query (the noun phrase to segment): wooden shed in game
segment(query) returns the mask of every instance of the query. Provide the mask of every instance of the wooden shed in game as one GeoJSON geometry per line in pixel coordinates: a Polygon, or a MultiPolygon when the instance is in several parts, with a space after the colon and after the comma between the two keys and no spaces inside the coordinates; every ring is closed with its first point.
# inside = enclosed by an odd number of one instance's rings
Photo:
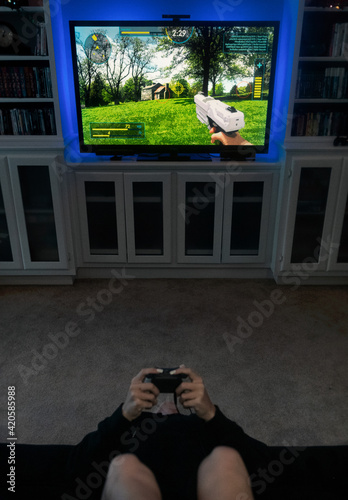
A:
{"type": "Polygon", "coordinates": [[[155,98],[156,99],[168,99],[172,97],[173,95],[172,91],[170,90],[169,85],[167,82],[166,84],[160,87],[154,92],[155,98]]]}
{"type": "Polygon", "coordinates": [[[159,83],[158,83],[145,87],[143,87],[141,91],[141,100],[152,100],[167,99],[174,96],[173,92],[169,89],[169,84],[167,83],[163,85],[159,83]]]}
{"type": "Polygon", "coordinates": [[[158,83],[141,88],[141,100],[153,100],[155,99],[154,92],[160,87],[162,87],[162,84],[158,83]]]}

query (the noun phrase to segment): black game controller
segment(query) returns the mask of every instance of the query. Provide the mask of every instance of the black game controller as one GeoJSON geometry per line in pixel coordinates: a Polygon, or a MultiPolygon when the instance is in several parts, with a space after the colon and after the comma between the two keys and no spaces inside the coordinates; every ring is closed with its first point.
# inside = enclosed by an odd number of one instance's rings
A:
{"type": "Polygon", "coordinates": [[[171,371],[178,368],[163,368],[163,373],[148,374],[144,380],[144,382],[151,382],[158,388],[161,393],[174,393],[177,387],[181,384],[183,380],[187,378],[187,374],[176,374],[170,375],[171,371]]]}

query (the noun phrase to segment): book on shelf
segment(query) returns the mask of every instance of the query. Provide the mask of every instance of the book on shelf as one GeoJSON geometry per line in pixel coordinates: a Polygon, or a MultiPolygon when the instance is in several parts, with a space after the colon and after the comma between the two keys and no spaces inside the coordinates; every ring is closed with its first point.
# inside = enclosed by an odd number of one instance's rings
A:
{"type": "Polygon", "coordinates": [[[52,98],[52,86],[51,81],[50,68],[46,67],[28,66],[2,66],[0,69],[0,98],[52,98]]]}
{"type": "Polygon", "coordinates": [[[299,68],[298,72],[295,96],[296,99],[309,98],[332,99],[348,99],[348,70],[344,67],[331,66],[324,68],[315,68],[311,70],[299,68]]]}
{"type": "Polygon", "coordinates": [[[53,108],[46,107],[44,108],[0,108],[0,135],[56,135],[56,129],[54,112],[53,108]]]}
{"type": "Polygon", "coordinates": [[[45,23],[40,22],[39,24],[38,22],[38,30],[36,40],[35,55],[43,56],[47,56],[48,55],[47,44],[47,33],[45,23]]]}
{"type": "Polygon", "coordinates": [[[325,71],[324,81],[323,98],[335,98],[339,99],[343,98],[347,99],[347,91],[348,73],[346,68],[342,67],[328,67],[325,71]]]}
{"type": "Polygon", "coordinates": [[[307,137],[316,136],[330,136],[347,135],[348,131],[348,114],[342,111],[336,111],[326,110],[328,111],[309,112],[303,111],[295,114],[292,124],[292,130],[291,135],[299,137],[302,136],[307,137]]]}
{"type": "Polygon", "coordinates": [[[335,23],[332,28],[332,33],[329,50],[329,56],[334,57],[348,57],[348,23],[335,23]]]}

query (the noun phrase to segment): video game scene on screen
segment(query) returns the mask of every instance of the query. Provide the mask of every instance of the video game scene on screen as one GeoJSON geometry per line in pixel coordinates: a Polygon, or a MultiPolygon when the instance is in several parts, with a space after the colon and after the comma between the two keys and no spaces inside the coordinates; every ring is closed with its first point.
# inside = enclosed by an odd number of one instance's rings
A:
{"type": "Polygon", "coordinates": [[[82,123],[84,144],[119,145],[131,143],[135,145],[211,145],[214,141],[211,134],[221,132],[231,138],[239,136],[253,145],[264,145],[271,96],[270,89],[272,58],[274,42],[274,27],[266,25],[251,25],[245,24],[229,26],[198,25],[166,26],[138,26],[94,25],[73,27],[78,86],[78,112],[82,123]]]}

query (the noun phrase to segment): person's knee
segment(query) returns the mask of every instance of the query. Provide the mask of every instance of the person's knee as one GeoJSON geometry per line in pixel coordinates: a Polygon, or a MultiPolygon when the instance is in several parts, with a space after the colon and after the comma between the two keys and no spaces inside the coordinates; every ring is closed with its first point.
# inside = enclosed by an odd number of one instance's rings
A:
{"type": "Polygon", "coordinates": [[[217,461],[226,463],[226,462],[239,464],[239,463],[243,462],[242,458],[238,451],[235,449],[231,447],[225,446],[219,446],[213,449],[212,455],[213,459],[217,461]]]}
{"type": "Polygon", "coordinates": [[[142,465],[138,458],[134,454],[129,453],[119,455],[112,460],[110,464],[109,470],[109,474],[111,474],[114,476],[123,475],[127,474],[128,475],[136,474],[141,466],[142,465]]]}
{"type": "Polygon", "coordinates": [[[245,467],[241,456],[238,451],[233,448],[226,446],[218,446],[213,449],[209,456],[205,458],[201,465],[201,469],[216,470],[221,470],[226,468],[233,469],[240,469],[245,467]]]}
{"type": "MultiPolygon", "coordinates": [[[[160,492],[154,475],[152,471],[134,455],[127,453],[115,457],[111,462],[109,468],[103,493],[102,500],[112,500],[122,498],[130,498],[129,491],[144,492],[141,498],[145,498],[145,493],[147,498],[152,498],[161,499],[160,492]]],[[[132,498],[138,498],[133,494],[132,498]]]]}

